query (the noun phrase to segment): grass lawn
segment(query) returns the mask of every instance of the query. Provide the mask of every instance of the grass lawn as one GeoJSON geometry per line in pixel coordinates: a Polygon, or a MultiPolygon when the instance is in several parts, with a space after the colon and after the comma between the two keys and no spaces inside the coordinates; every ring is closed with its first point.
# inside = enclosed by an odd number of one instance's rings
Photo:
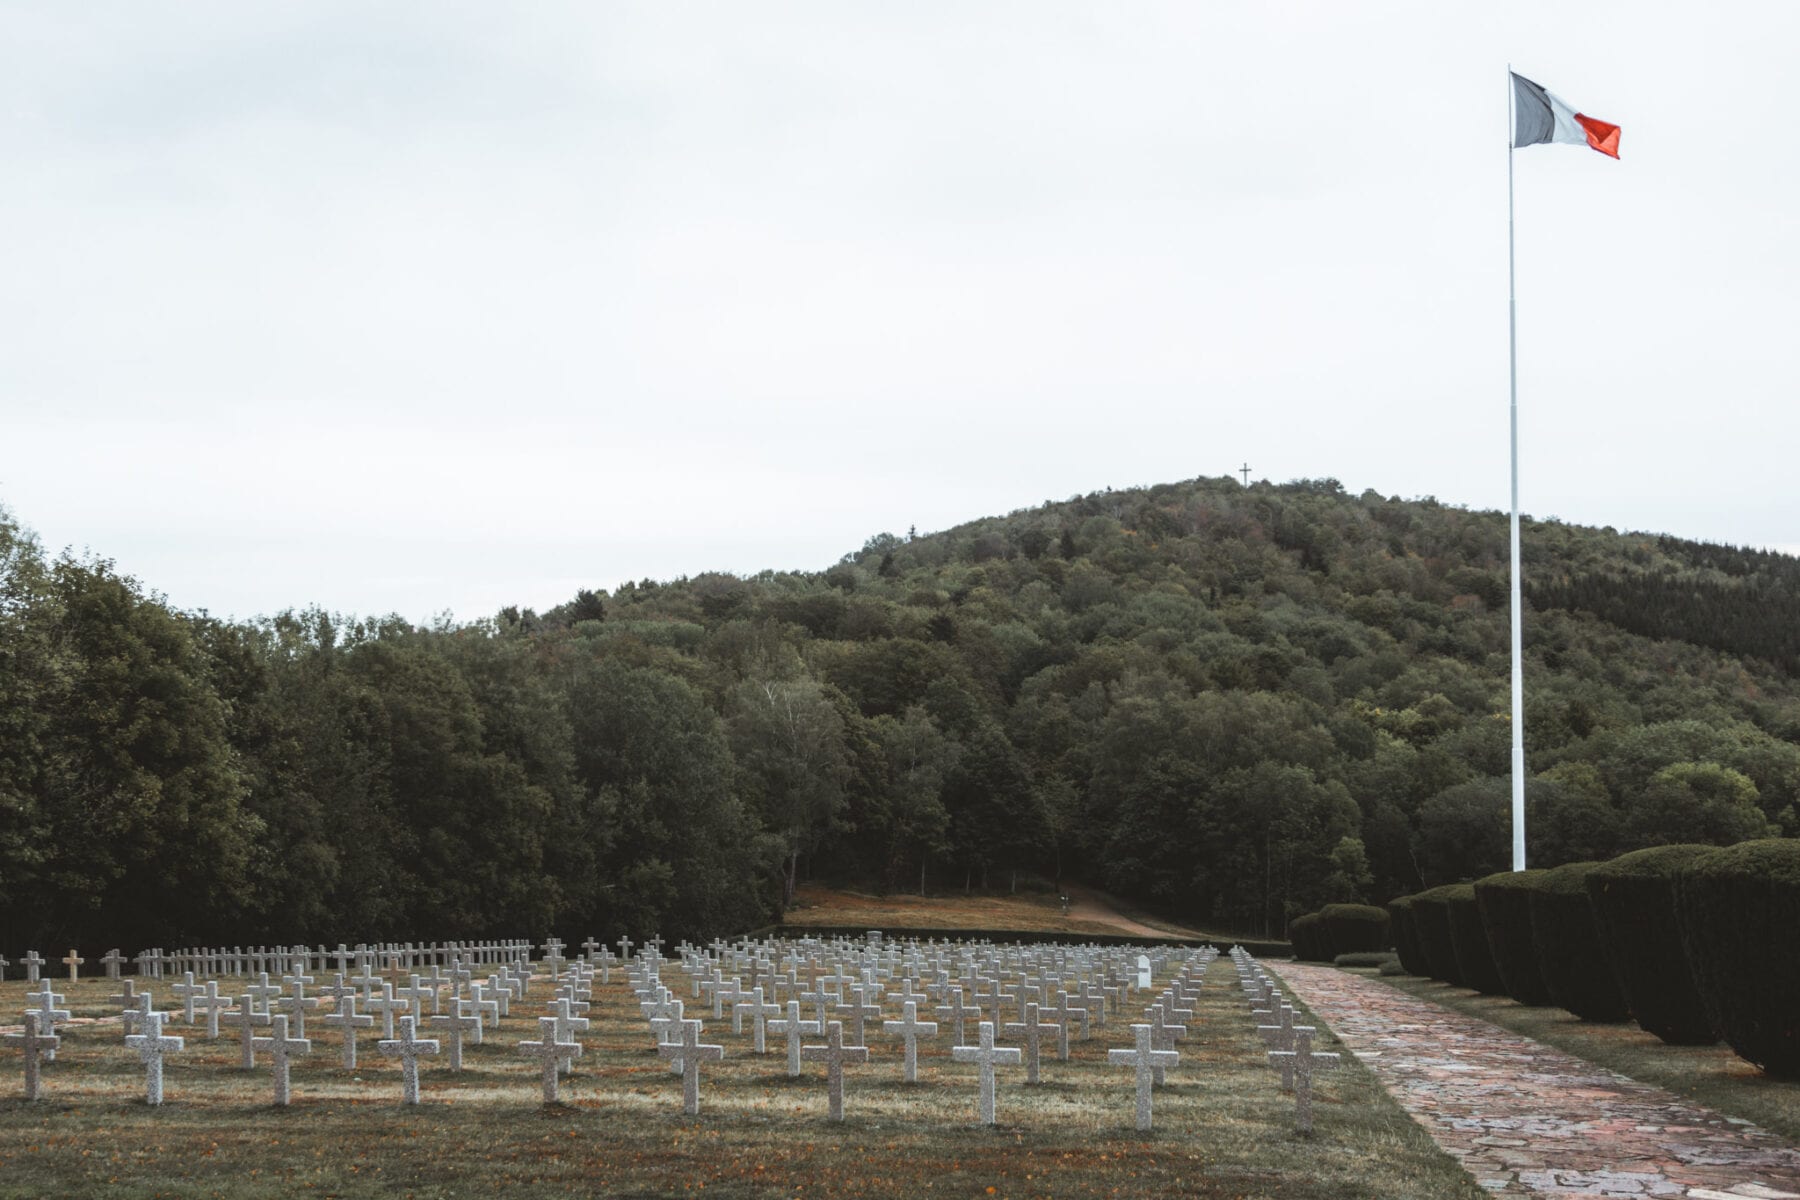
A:
{"type": "Polygon", "coordinates": [[[1800,1144],[1800,1082],[1770,1079],[1722,1044],[1706,1047],[1669,1046],[1632,1023],[1606,1024],[1583,1022],[1560,1008],[1523,1006],[1508,998],[1485,996],[1437,981],[1411,976],[1387,976],[1380,981],[1471,1016],[1478,1017],[1646,1083],[1657,1085],[1725,1115],[1750,1121],[1800,1144]]]}
{"type": "MultiPolygon", "coordinates": [[[[1292,1133],[1293,1100],[1279,1091],[1228,961],[1214,964],[1180,1065],[1156,1096],[1154,1133],[1134,1131],[1132,1073],[1105,1064],[1105,1049],[1130,1044],[1119,1017],[1074,1048],[1072,1062],[1045,1061],[1042,1084],[1028,1088],[1018,1067],[1001,1072],[997,1129],[977,1127],[975,1068],[949,1062],[947,1036],[921,1045],[919,1085],[900,1083],[900,1043],[871,1037],[871,1063],[847,1069],[845,1123],[828,1122],[822,1067],[790,1081],[776,1039],[762,1058],[725,1022],[708,1021],[705,1038],[726,1045],[726,1061],[705,1066],[699,1117],[682,1116],[680,1078],[668,1073],[621,977],[595,991],[594,1024],[560,1106],[541,1105],[536,1065],[515,1054],[515,1042],[532,1035],[547,987],[543,982],[481,1046],[467,1048],[460,1076],[431,1059],[422,1066],[423,1106],[399,1106],[399,1070],[364,1036],[359,1070],[338,1068],[339,1035],[309,1022],[315,1050],[294,1068],[292,1108],[275,1109],[266,1061],[252,1075],[236,1071],[237,1043],[177,1024],[190,1049],[170,1060],[163,1108],[143,1105],[143,1071],[113,1021],[67,1028],[58,1061],[44,1066],[44,1101],[21,1101],[18,1050],[0,1050],[0,1196],[471,1196],[502,1187],[508,1195],[656,1194],[866,1196],[1147,1196],[1473,1200],[1483,1194],[1354,1060],[1322,1079],[1312,1139],[1292,1133]]],[[[113,984],[87,980],[64,988],[77,1018],[105,1016],[113,984]]],[[[0,983],[0,1012],[19,1012],[24,984],[0,983]]],[[[159,1008],[171,1005],[166,983],[153,989],[159,1008]]],[[[686,980],[672,965],[664,981],[686,980]]]]}

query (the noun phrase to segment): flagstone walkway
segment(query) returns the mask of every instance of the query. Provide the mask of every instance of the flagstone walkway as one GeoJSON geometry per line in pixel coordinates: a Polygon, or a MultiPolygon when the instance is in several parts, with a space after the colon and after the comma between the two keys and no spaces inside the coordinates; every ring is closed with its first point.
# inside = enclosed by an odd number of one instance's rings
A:
{"type": "Polygon", "coordinates": [[[1481,1185],[1498,1195],[1551,1195],[1573,1199],[1625,1196],[1690,1197],[1694,1200],[1800,1200],[1800,1152],[1781,1139],[1747,1122],[1702,1109],[1665,1090],[1644,1084],[1480,1020],[1459,1014],[1367,977],[1320,965],[1264,962],[1377,1076],[1385,1087],[1481,1185]]]}

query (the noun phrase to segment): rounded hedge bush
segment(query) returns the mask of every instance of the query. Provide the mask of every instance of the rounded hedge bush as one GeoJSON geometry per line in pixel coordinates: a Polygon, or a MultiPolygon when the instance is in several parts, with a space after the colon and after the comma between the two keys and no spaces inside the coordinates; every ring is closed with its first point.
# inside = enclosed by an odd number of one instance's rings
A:
{"type": "Polygon", "coordinates": [[[1630,1010],[1608,964],[1586,888],[1586,875],[1600,865],[1593,861],[1557,866],[1528,883],[1533,936],[1539,967],[1554,1002],[1584,1020],[1602,1022],[1625,1021],[1630,1010]]]}
{"type": "Polygon", "coordinates": [[[1456,957],[1447,898],[1455,885],[1447,885],[1415,894],[1411,908],[1418,939],[1430,976],[1456,986],[1464,986],[1464,980],[1456,957]]]}
{"type": "Polygon", "coordinates": [[[1504,995],[1506,988],[1489,945],[1473,884],[1451,885],[1446,897],[1453,945],[1464,985],[1485,994],[1504,995]]]}
{"type": "Polygon", "coordinates": [[[1389,900],[1387,907],[1390,917],[1390,928],[1400,963],[1406,973],[1418,976],[1429,976],[1430,970],[1417,934],[1416,919],[1413,910],[1415,896],[1409,895],[1389,900]]]}
{"type": "Polygon", "coordinates": [[[1316,912],[1295,918],[1289,925],[1289,939],[1293,946],[1296,958],[1306,962],[1330,962],[1332,957],[1327,950],[1322,920],[1316,912]]]}
{"type": "Polygon", "coordinates": [[[1600,865],[1587,875],[1586,885],[1606,953],[1631,1012],[1641,1027],[1669,1044],[1704,1045],[1719,1040],[1715,1024],[1699,994],[1682,943],[1676,912],[1676,879],[1682,869],[1716,850],[1711,846],[1686,844],[1656,847],[1629,853],[1600,865]]]}
{"type": "Polygon", "coordinates": [[[1390,962],[1397,961],[1392,951],[1355,951],[1337,955],[1334,960],[1334,964],[1339,967],[1366,968],[1379,968],[1390,962]]]}
{"type": "Polygon", "coordinates": [[[1539,968],[1531,924],[1530,893],[1532,881],[1545,874],[1540,868],[1518,872],[1501,872],[1476,881],[1474,887],[1489,945],[1507,995],[1521,1004],[1539,1006],[1552,1004],[1552,997],[1539,968]]]}
{"type": "Polygon", "coordinates": [[[1800,839],[1765,839],[1741,843],[1694,859],[1677,876],[1676,901],[1682,938],[1696,985],[1723,1038],[1739,1056],[1780,1078],[1800,1078],[1800,909],[1800,839]]]}
{"type": "Polygon", "coordinates": [[[1334,956],[1349,953],[1386,951],[1391,945],[1389,916],[1383,908],[1364,904],[1334,903],[1322,907],[1320,914],[1334,956]]]}

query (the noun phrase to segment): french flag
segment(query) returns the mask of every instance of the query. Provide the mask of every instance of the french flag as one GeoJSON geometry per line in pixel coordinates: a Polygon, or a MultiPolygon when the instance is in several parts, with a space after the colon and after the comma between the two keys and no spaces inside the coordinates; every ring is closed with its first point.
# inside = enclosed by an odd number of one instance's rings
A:
{"type": "Polygon", "coordinates": [[[1553,142],[1586,145],[1615,159],[1619,157],[1620,127],[1580,113],[1564,100],[1548,92],[1538,84],[1513,72],[1515,126],[1514,147],[1553,142]]]}

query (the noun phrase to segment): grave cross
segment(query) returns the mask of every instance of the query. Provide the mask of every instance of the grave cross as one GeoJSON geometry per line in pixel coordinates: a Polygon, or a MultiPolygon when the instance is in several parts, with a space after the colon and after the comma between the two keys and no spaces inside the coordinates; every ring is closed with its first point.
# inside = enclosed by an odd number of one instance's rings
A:
{"type": "Polygon", "coordinates": [[[254,1069],[254,1055],[255,1027],[271,1027],[271,1014],[256,1009],[253,995],[247,992],[239,998],[237,1007],[226,1014],[226,1018],[238,1027],[241,1051],[240,1064],[241,1069],[249,1071],[254,1069]]]}
{"type": "Polygon", "coordinates": [[[1024,1056],[1027,1072],[1027,1084],[1039,1083],[1039,1067],[1042,1035],[1056,1033],[1058,1027],[1052,1024],[1039,1021],[1037,1002],[1026,1002],[1024,1016],[1021,1022],[1005,1023],[1004,1032],[1009,1039],[1024,1038],[1026,1052],[1024,1056]]]}
{"type": "Polygon", "coordinates": [[[867,1062],[868,1048],[862,1045],[844,1046],[843,1041],[842,1021],[830,1021],[826,1031],[827,1041],[825,1045],[805,1046],[802,1051],[804,1061],[821,1061],[827,1063],[828,1099],[829,1120],[841,1122],[843,1118],[843,1067],[848,1062],[867,1062]]]}
{"type": "Polygon", "coordinates": [[[699,1073],[701,1060],[721,1061],[725,1052],[721,1045],[700,1044],[699,1039],[702,1023],[699,1019],[680,1019],[679,1041],[673,1040],[658,1047],[658,1053],[679,1063],[683,1079],[684,1114],[697,1115],[699,1108],[699,1073]]]}
{"type": "Polygon", "coordinates": [[[399,1018],[399,1038],[378,1041],[378,1050],[384,1055],[400,1057],[402,1066],[403,1086],[402,1104],[419,1105],[418,1057],[423,1056],[436,1056],[439,1052],[439,1043],[434,1039],[418,1039],[415,1035],[415,1018],[409,1015],[399,1018]]]}
{"type": "Polygon", "coordinates": [[[1057,1057],[1059,1061],[1068,1061],[1070,1056],[1070,1043],[1069,1028],[1071,1023],[1078,1019],[1078,1011],[1070,1005],[1069,995],[1066,991],[1058,989],[1058,1003],[1047,1010],[1047,1018],[1057,1025],[1057,1057]]]}
{"type": "Polygon", "coordinates": [[[764,1001],[764,989],[759,985],[751,990],[751,999],[734,1005],[734,1018],[748,1013],[753,1023],[753,1051],[758,1055],[765,1053],[765,1038],[767,1022],[772,1017],[779,1016],[782,1010],[778,1004],[764,1001]]]}
{"type": "Polygon", "coordinates": [[[4,1041],[21,1045],[24,1052],[24,1098],[29,1101],[40,1099],[40,1060],[51,1058],[61,1039],[53,1033],[47,1035],[41,1031],[38,1022],[28,1014],[21,1032],[4,1034],[4,1041]]]}
{"type": "Polygon", "coordinates": [[[963,989],[959,986],[953,986],[949,993],[951,1002],[937,1007],[936,1014],[940,1019],[954,1023],[954,1044],[961,1045],[967,1042],[965,1034],[965,1019],[971,1017],[980,1018],[981,1008],[975,1005],[965,1005],[963,989]]]}
{"type": "Polygon", "coordinates": [[[146,1104],[159,1107],[163,1101],[163,1064],[165,1055],[184,1050],[184,1039],[180,1037],[165,1037],[162,1033],[163,1013],[151,1013],[146,1021],[143,1033],[126,1037],[125,1044],[136,1051],[146,1067],[146,1104]]]}
{"type": "Polygon", "coordinates": [[[395,1039],[395,1015],[411,1011],[411,1002],[405,998],[396,998],[391,981],[383,980],[379,982],[379,992],[372,990],[364,1005],[373,1014],[379,1014],[382,1022],[382,1039],[389,1040],[395,1039]]]}
{"type": "Polygon", "coordinates": [[[109,950],[101,960],[105,968],[107,979],[116,979],[121,978],[121,966],[126,960],[116,947],[109,950]]]}
{"type": "Polygon", "coordinates": [[[1112,1049],[1107,1052],[1109,1064],[1135,1067],[1136,1077],[1136,1130],[1147,1131],[1151,1130],[1152,1096],[1152,1085],[1157,1073],[1178,1063],[1179,1055],[1177,1051],[1152,1049],[1154,1031],[1150,1024],[1132,1024],[1136,1048],[1130,1050],[1112,1049]]]}
{"type": "Polygon", "coordinates": [[[204,991],[191,1002],[195,1007],[204,1011],[208,1039],[215,1040],[220,1036],[219,1024],[221,1013],[232,1005],[231,997],[219,994],[217,980],[209,980],[204,991]]]}
{"type": "Polygon", "coordinates": [[[980,1071],[980,1123],[989,1126],[995,1125],[995,1067],[1000,1064],[1011,1065],[1021,1063],[1022,1052],[1016,1047],[995,1047],[993,1022],[979,1022],[979,1044],[974,1046],[961,1045],[951,1048],[954,1061],[977,1063],[980,1071]]]}
{"type": "Polygon", "coordinates": [[[288,1017],[284,1014],[275,1014],[270,1017],[271,1036],[252,1038],[252,1045],[254,1050],[266,1050],[270,1053],[273,1065],[274,1097],[273,1104],[286,1107],[290,1102],[290,1074],[291,1058],[310,1054],[311,1047],[309,1039],[288,1036],[288,1017]]]}
{"type": "Polygon", "coordinates": [[[430,1018],[431,1028],[444,1030],[449,1045],[448,1066],[452,1072],[460,1072],[462,1068],[462,1053],[465,1035],[472,1031],[479,1035],[480,1017],[448,1014],[438,1014],[430,1018]]]}
{"type": "Polygon", "coordinates": [[[26,982],[33,984],[38,983],[40,969],[46,960],[33,948],[19,960],[26,970],[26,982]]]}
{"type": "Polygon", "coordinates": [[[195,982],[194,971],[188,970],[183,973],[182,980],[172,985],[170,990],[183,1006],[183,1023],[191,1026],[195,1023],[194,1000],[203,993],[204,989],[195,982]]]}
{"type": "Polygon", "coordinates": [[[68,968],[68,977],[70,982],[78,982],[78,967],[88,961],[79,956],[76,950],[72,948],[62,961],[68,968]]]}
{"type": "Polygon", "coordinates": [[[521,1055],[538,1059],[541,1065],[544,1104],[558,1103],[558,1088],[561,1063],[580,1056],[583,1048],[579,1043],[557,1041],[556,1019],[552,1017],[539,1017],[539,1039],[534,1041],[521,1041],[516,1045],[521,1055]]]}
{"type": "Polygon", "coordinates": [[[904,1065],[903,1080],[908,1083],[916,1083],[918,1038],[935,1039],[938,1034],[938,1027],[936,1022],[920,1022],[917,1018],[917,999],[907,999],[904,1003],[903,1018],[898,1020],[889,1019],[883,1021],[883,1032],[904,1039],[904,1065]]]}
{"type": "Polygon", "coordinates": [[[1336,1053],[1313,1053],[1311,1046],[1312,1031],[1306,1027],[1296,1027],[1294,1049],[1290,1051],[1270,1051],[1269,1056],[1272,1065],[1283,1065],[1284,1071],[1291,1068],[1296,1099],[1296,1131],[1305,1134],[1313,1133],[1312,1108],[1313,1071],[1337,1069],[1341,1057],[1336,1053]]]}
{"type": "Polygon", "coordinates": [[[787,1016],[783,1019],[772,1020],[768,1024],[770,1031],[786,1035],[787,1047],[787,1072],[790,1077],[798,1077],[801,1072],[802,1034],[820,1034],[824,1031],[819,1021],[805,1021],[800,1018],[800,1000],[790,998],[787,1003],[787,1016]]]}
{"type": "Polygon", "coordinates": [[[884,1011],[880,1005],[871,1002],[871,987],[865,984],[852,984],[849,989],[852,999],[850,1003],[836,1005],[836,1011],[839,1016],[846,1016],[852,1018],[855,1037],[854,1045],[866,1045],[865,1023],[869,1019],[881,1019],[884,1011]]]}
{"type": "Polygon", "coordinates": [[[345,1070],[355,1070],[357,1063],[357,1048],[356,1029],[361,1028],[373,1028],[375,1018],[370,1014],[357,1014],[356,1009],[356,994],[353,989],[340,995],[338,1011],[320,1018],[320,1023],[341,1028],[343,1034],[341,1063],[345,1070]]]}

